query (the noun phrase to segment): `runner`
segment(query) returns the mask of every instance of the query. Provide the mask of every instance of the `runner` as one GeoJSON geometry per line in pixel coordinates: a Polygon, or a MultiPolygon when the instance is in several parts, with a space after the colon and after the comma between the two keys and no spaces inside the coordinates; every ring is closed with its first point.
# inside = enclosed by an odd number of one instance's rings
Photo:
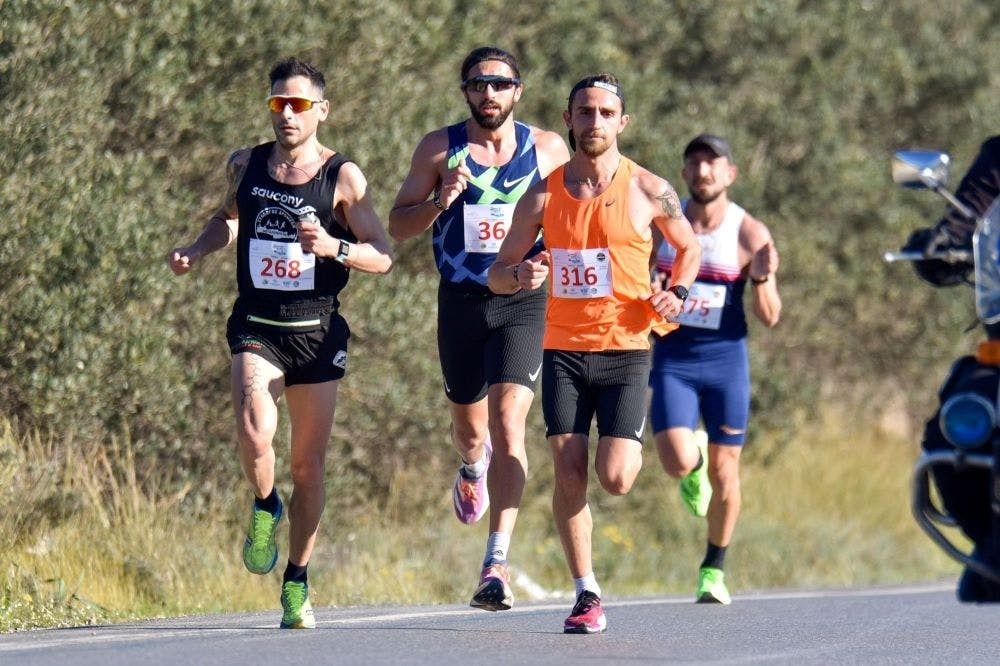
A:
{"type": "Polygon", "coordinates": [[[595,467],[601,486],[614,496],[628,493],[640,469],[649,367],[649,333],[653,328],[665,334],[677,326],[665,320],[679,314],[698,267],[701,252],[672,185],[619,153],[617,139],[628,123],[623,89],[611,73],[584,78],[573,87],[564,116],[574,152],[569,162],[532,187],[518,203],[510,231],[489,271],[489,287],[499,294],[536,290],[552,274],[543,345],[543,409],[554,468],[553,512],[577,595],[575,606],[563,625],[566,633],[598,633],[607,627],[592,561],[592,517],[587,501],[589,433],[595,414],[599,436],[595,467]],[[677,252],[674,275],[669,288],[652,294],[649,277],[654,224],[677,252]],[[541,231],[547,248],[543,255],[522,259],[541,231]]]}
{"type": "MultiPolygon", "coordinates": [[[[680,479],[680,490],[685,507],[696,516],[707,516],[708,538],[706,554],[700,566],[697,601],[728,604],[732,601],[724,580],[724,559],[741,507],[739,458],[745,440],[750,400],[750,381],[743,293],[748,279],[752,287],[754,314],[767,327],[777,324],[782,304],[777,289],[778,255],[767,227],[728,198],[728,189],[738,174],[729,143],[722,137],[704,133],[691,140],[685,149],[682,175],[692,196],[684,207],[702,247],[702,264],[683,313],[678,317],[681,329],[656,341],[653,355],[651,420],[661,464],[668,475],[680,479]],[[708,432],[698,431],[698,440],[694,429],[702,419],[708,432]]],[[[667,279],[675,269],[674,249],[668,244],[660,246],[657,261],[658,279],[667,279]]]]}
{"type": "Polygon", "coordinates": [[[515,202],[532,185],[569,157],[560,135],[514,120],[513,111],[524,90],[515,56],[497,47],[485,46],[470,51],[460,69],[461,89],[471,112],[469,119],[434,131],[422,138],[413,155],[409,171],[389,216],[389,231],[398,242],[432,229],[433,252],[441,276],[438,294],[438,346],[446,396],[451,410],[453,444],[463,460],[452,490],[455,513],[462,523],[473,524],[490,510],[489,533],[479,581],[470,605],[491,611],[508,610],[513,602],[507,559],[527,473],[527,459],[524,445],[525,425],[541,363],[541,338],[544,321],[545,294],[528,292],[507,296],[493,295],[486,286],[486,273],[508,228],[515,202]]]}
{"type": "Polygon", "coordinates": [[[276,141],[233,152],[227,168],[228,187],[222,203],[193,244],[173,249],[167,258],[174,274],[183,275],[205,256],[236,242],[238,295],[226,331],[232,355],[231,390],[237,425],[238,451],[241,465],[255,497],[243,553],[244,564],[251,573],[266,574],[274,568],[279,556],[274,534],[285,509],[275,486],[275,452],[272,445],[278,423],[278,399],[285,398],[291,423],[291,471],[293,491],[289,505],[289,553],[281,590],[282,628],[311,628],[316,625],[309,597],[307,569],[325,504],[325,456],[333,422],[338,387],[347,367],[348,324],[338,312],[340,291],[347,285],[350,269],[385,274],[393,264],[389,240],[371,204],[364,175],[354,163],[319,142],[315,132],[330,112],[323,73],[311,64],[293,58],[277,63],[270,73],[270,94],[267,101],[276,141]]]}

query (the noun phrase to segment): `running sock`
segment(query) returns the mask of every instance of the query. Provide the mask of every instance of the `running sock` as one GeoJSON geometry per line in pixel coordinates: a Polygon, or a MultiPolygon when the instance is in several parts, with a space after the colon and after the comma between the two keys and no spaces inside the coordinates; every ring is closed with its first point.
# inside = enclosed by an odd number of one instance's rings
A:
{"type": "Polygon", "coordinates": [[[257,508],[265,510],[274,515],[278,510],[280,503],[276,489],[273,487],[271,493],[266,498],[262,499],[255,497],[254,503],[257,508]]]}
{"type": "Polygon", "coordinates": [[[307,570],[308,564],[304,565],[295,565],[289,560],[283,575],[283,583],[291,581],[303,583],[308,583],[307,570]]]}
{"type": "Polygon", "coordinates": [[[700,566],[716,568],[722,570],[724,565],[727,546],[717,546],[708,541],[705,557],[700,566]]]}
{"type": "Polygon", "coordinates": [[[596,580],[596,575],[592,572],[584,577],[574,579],[575,593],[577,597],[585,590],[589,590],[599,597],[601,596],[601,589],[596,580]]]}
{"type": "Polygon", "coordinates": [[[494,563],[505,562],[507,559],[507,552],[510,546],[511,535],[500,532],[491,532],[488,538],[483,566],[485,567],[494,563]]]}
{"type": "Polygon", "coordinates": [[[462,465],[463,475],[468,479],[479,479],[487,470],[487,462],[485,448],[484,449],[483,454],[480,460],[474,463],[465,463],[463,459],[463,467],[462,465]]]}

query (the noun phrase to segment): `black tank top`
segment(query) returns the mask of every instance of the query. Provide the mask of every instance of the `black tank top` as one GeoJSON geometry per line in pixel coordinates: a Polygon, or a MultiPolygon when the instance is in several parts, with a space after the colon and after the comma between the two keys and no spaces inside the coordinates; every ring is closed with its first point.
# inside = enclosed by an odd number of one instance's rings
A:
{"type": "Polygon", "coordinates": [[[262,316],[283,319],[295,319],[329,313],[339,306],[338,294],[348,282],[349,272],[344,265],[331,258],[302,253],[298,238],[298,221],[312,213],[331,236],[353,242],[356,238],[332,207],[334,192],[340,168],[347,160],[338,153],[323,164],[314,178],[302,185],[289,185],[276,181],[269,175],[267,162],[276,142],[270,142],[253,147],[247,168],[236,192],[239,220],[237,247],[237,277],[238,291],[237,308],[262,316]]]}

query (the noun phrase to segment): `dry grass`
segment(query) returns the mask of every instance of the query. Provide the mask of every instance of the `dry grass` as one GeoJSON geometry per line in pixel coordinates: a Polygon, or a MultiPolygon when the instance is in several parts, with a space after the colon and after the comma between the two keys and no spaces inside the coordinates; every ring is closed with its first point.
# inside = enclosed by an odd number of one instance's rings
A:
{"type": "MultiPolygon", "coordinates": [[[[0,555],[7,564],[0,606],[0,630],[112,621],[130,618],[243,609],[276,608],[280,569],[263,578],[245,572],[238,554],[247,496],[236,479],[231,499],[196,515],[185,505],[185,492],[161,493],[153,482],[136,479],[129,442],[91,443],[46,441],[4,423],[0,429],[0,471],[5,505],[19,508],[0,527],[0,555]]],[[[831,414],[809,434],[764,465],[749,450],[743,473],[744,511],[726,564],[732,591],[776,587],[822,587],[953,579],[959,570],[917,528],[909,513],[909,477],[916,446],[849,423],[841,415],[831,414]]],[[[321,606],[390,603],[465,603],[478,574],[487,528],[485,521],[469,528],[454,521],[450,506],[450,478],[427,479],[420,469],[397,472],[386,510],[343,512],[336,502],[342,491],[331,478],[330,501],[311,569],[314,603],[321,606]]],[[[652,450],[647,450],[645,467],[632,494],[613,499],[593,489],[595,569],[608,594],[691,594],[705,536],[703,521],[690,517],[680,505],[676,485],[659,468],[652,450]]],[[[549,513],[550,468],[544,443],[530,444],[532,471],[511,553],[516,570],[528,578],[514,587],[521,600],[537,594],[567,594],[572,589],[549,513]]],[[[282,522],[279,544],[287,538],[287,522],[282,522]]],[[[757,437],[758,447],[767,448],[767,437],[757,437]]]]}

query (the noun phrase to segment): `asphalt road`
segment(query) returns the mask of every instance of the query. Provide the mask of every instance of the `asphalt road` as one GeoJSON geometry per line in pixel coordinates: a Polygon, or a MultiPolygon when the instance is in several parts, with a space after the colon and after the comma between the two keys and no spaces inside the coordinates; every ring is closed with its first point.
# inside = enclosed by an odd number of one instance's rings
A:
{"type": "Polygon", "coordinates": [[[575,664],[695,662],[707,664],[776,663],[795,664],[867,663],[886,664],[995,664],[1000,662],[1000,606],[959,605],[950,583],[924,586],[850,590],[788,591],[737,595],[730,607],[700,605],[687,598],[670,597],[605,600],[608,630],[600,635],[563,635],[562,624],[571,602],[519,603],[510,612],[490,613],[462,606],[318,608],[316,631],[283,631],[275,628],[281,611],[186,617],[121,625],[33,631],[0,635],[0,664],[20,665],[236,665],[293,663],[300,664],[575,664]]]}

